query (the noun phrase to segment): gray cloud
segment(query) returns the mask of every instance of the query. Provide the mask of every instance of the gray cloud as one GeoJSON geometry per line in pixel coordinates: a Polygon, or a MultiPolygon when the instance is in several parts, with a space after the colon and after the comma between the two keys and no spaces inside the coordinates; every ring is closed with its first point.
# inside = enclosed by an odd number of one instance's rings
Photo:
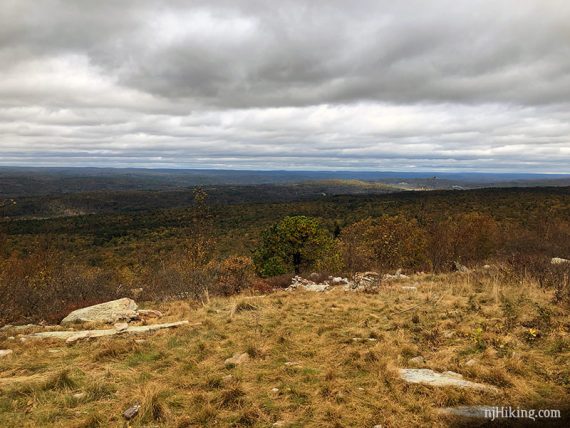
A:
{"type": "Polygon", "coordinates": [[[13,164],[214,167],[258,168],[441,169],[570,172],[570,3],[564,0],[458,1],[278,1],[105,1],[7,0],[0,5],[0,164],[13,164]]]}

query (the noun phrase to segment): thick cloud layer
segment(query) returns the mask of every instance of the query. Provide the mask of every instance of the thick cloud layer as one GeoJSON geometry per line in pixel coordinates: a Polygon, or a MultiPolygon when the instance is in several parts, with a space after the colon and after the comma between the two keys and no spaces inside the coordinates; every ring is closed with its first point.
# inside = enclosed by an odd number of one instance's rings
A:
{"type": "Polygon", "coordinates": [[[5,0],[0,3],[0,165],[77,165],[300,169],[388,169],[570,172],[570,2],[565,0],[455,1],[300,1],[149,1],[5,0]]]}

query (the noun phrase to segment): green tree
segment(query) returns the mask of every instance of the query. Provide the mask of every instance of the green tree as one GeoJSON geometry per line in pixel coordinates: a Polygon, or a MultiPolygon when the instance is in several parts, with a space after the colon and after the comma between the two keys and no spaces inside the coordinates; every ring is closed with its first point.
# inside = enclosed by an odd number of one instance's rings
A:
{"type": "Polygon", "coordinates": [[[320,223],[318,219],[304,216],[288,216],[262,233],[261,243],[254,254],[254,259],[257,270],[262,276],[273,276],[293,272],[297,274],[306,269],[325,270],[330,272],[337,271],[341,266],[341,259],[336,242],[331,235],[320,223]]]}

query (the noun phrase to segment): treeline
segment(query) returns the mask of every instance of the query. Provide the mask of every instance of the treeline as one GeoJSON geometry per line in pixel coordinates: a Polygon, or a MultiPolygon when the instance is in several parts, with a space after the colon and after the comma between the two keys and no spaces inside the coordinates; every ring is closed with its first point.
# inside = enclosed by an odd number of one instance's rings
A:
{"type": "Polygon", "coordinates": [[[157,212],[144,216],[89,216],[43,221],[3,223],[0,233],[0,323],[20,321],[57,321],[72,309],[117,297],[129,296],[142,300],[185,298],[200,300],[212,295],[230,295],[249,288],[265,292],[277,286],[287,286],[294,273],[349,274],[360,271],[376,270],[382,273],[402,269],[406,271],[446,272],[452,270],[457,263],[473,266],[489,263],[503,266],[507,280],[531,279],[543,286],[555,289],[558,303],[569,303],[569,265],[550,265],[550,257],[570,258],[570,197],[559,189],[518,191],[494,189],[490,191],[390,195],[386,197],[337,198],[334,203],[320,201],[223,207],[208,205],[206,194],[198,190],[193,196],[193,208],[182,211],[157,212]]]}

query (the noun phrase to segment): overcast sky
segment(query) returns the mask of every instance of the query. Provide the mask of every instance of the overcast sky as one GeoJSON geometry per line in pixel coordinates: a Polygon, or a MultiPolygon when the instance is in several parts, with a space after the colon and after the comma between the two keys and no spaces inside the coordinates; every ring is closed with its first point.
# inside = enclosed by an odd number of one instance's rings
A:
{"type": "Polygon", "coordinates": [[[330,169],[543,172],[570,173],[570,0],[420,0],[416,1],[254,0],[163,1],[127,0],[0,0],[0,165],[114,166],[264,169],[330,169]]]}

